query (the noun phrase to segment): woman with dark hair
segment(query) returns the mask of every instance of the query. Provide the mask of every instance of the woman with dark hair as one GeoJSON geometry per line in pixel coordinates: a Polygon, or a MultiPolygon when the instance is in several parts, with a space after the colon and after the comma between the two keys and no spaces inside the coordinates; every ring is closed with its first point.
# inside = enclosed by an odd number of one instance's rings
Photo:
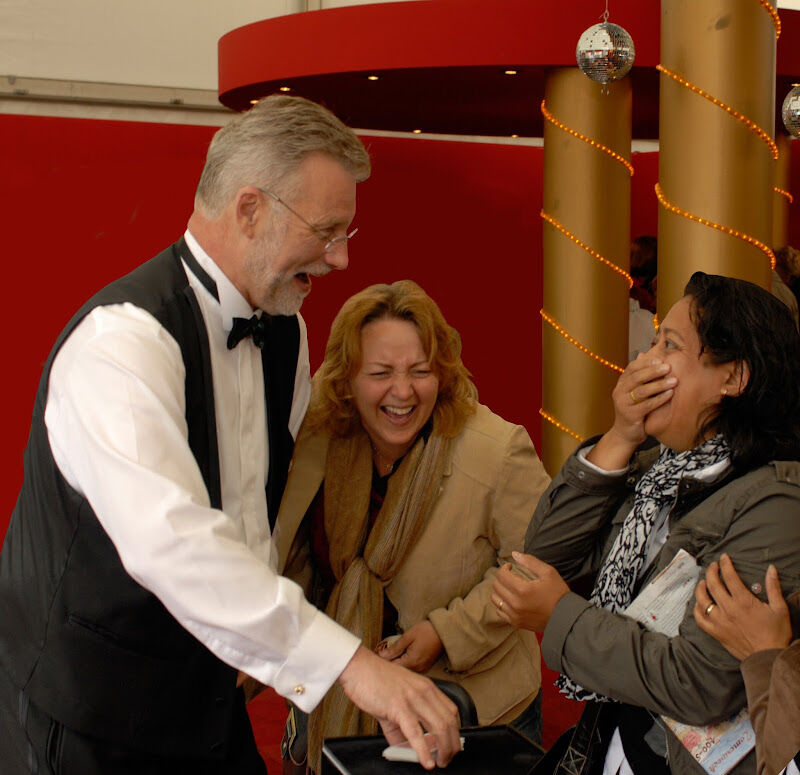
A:
{"type": "MultiPolygon", "coordinates": [[[[764,290],[741,280],[696,273],[664,320],[652,348],[629,365],[614,388],[615,423],[603,436],[585,442],[566,462],[539,503],[527,533],[524,554],[513,555],[535,578],[527,580],[506,567],[498,573],[492,598],[504,619],[518,626],[543,633],[542,652],[547,665],[561,673],[558,684],[568,697],[589,700],[579,727],[592,722],[601,742],[591,754],[605,773],[703,773],[701,766],[660,719],[662,715],[688,725],[704,725],[725,719],[741,710],[747,701],[738,661],[695,624],[692,601],[687,601],[677,635],[671,637],[647,628],[624,614],[630,602],[684,549],[703,569],[726,553],[733,558],[744,582],[757,591],[769,564],[776,566],[788,592],[800,588],[800,338],[786,307],[764,290]],[[566,585],[583,577],[593,580],[593,592],[587,601],[566,585]],[[661,445],[638,450],[650,435],[661,445]]],[[[729,772],[754,772],[754,756],[751,752],[729,772]]],[[[714,607],[709,605],[703,614],[714,617],[714,607]]]]}
{"type": "MultiPolygon", "coordinates": [[[[541,737],[540,655],[536,636],[504,623],[490,601],[491,583],[498,569],[522,543],[533,507],[549,481],[525,428],[505,421],[477,401],[477,391],[461,359],[461,340],[434,302],[415,282],[402,281],[387,285],[372,285],[346,301],[332,325],[323,363],[314,378],[310,408],[299,435],[275,530],[279,570],[302,585],[310,600],[384,657],[429,677],[459,683],[473,699],[481,725],[510,722],[534,740],[541,737]]],[[[322,738],[373,733],[376,723],[335,690],[328,693],[309,721],[309,761],[317,772],[322,738]]],[[[286,747],[294,762],[302,761],[304,751],[286,747]]]]}

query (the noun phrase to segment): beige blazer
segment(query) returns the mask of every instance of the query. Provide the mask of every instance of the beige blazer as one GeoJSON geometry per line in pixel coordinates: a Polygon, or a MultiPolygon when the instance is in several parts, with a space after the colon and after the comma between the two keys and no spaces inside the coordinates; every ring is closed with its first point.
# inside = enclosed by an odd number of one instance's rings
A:
{"type": "MultiPolygon", "coordinates": [[[[536,635],[503,623],[490,600],[492,581],[500,564],[510,559],[511,551],[523,548],[525,533],[536,503],[550,481],[524,428],[510,424],[480,404],[475,415],[470,418],[461,434],[453,441],[451,459],[427,525],[400,570],[386,588],[386,594],[399,613],[399,625],[404,631],[425,618],[433,624],[445,648],[442,656],[426,675],[460,683],[473,697],[481,724],[505,723],[515,718],[535,697],[541,684],[540,655],[536,635]]],[[[306,531],[300,529],[303,519],[324,478],[328,436],[306,434],[301,429],[275,529],[279,571],[301,584],[307,593],[312,582],[306,531]]]]}

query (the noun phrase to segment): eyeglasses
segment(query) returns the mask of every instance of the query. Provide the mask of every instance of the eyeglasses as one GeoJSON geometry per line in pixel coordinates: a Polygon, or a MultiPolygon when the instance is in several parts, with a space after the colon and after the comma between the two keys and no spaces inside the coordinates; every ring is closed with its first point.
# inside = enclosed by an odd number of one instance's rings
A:
{"type": "Polygon", "coordinates": [[[293,214],[307,226],[324,244],[324,251],[329,254],[343,244],[346,248],[348,241],[357,233],[358,228],[353,229],[350,233],[331,238],[318,228],[312,224],[304,217],[290,206],[279,196],[271,190],[257,187],[259,191],[267,195],[280,204],[293,214]]]}

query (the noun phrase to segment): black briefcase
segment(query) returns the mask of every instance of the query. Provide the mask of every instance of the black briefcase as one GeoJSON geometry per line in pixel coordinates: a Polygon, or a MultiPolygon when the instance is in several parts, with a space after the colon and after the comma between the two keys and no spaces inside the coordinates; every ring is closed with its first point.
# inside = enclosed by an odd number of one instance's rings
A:
{"type": "MultiPolygon", "coordinates": [[[[461,729],[460,735],[465,739],[464,750],[457,754],[444,772],[450,775],[528,775],[545,753],[543,749],[509,726],[491,726],[461,729]]],[[[381,754],[388,744],[383,736],[331,738],[323,742],[322,775],[419,775],[423,771],[418,763],[386,761],[381,754]]]]}

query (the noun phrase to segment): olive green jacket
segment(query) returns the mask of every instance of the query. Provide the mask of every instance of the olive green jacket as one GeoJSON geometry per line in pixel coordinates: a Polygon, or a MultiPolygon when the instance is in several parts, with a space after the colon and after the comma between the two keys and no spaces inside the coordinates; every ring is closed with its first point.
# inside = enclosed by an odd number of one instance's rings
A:
{"type": "MultiPolygon", "coordinates": [[[[747,698],[738,662],[718,642],[698,628],[693,617],[693,597],[687,605],[677,638],[648,631],[632,619],[597,607],[572,591],[558,603],[542,637],[542,654],[548,667],[564,673],[584,687],[620,701],[697,726],[723,719],[746,706],[747,698]]],[[[640,580],[641,587],[662,570],[682,547],[704,568],[727,552],[746,585],[762,584],[769,563],[776,565],[786,595],[800,588],[800,462],[776,461],[737,477],[730,470],[711,482],[685,478],[670,513],[669,538],[640,580]]],[[[606,476],[590,469],[575,454],[569,458],[540,500],[526,537],[525,551],[554,566],[568,582],[582,576],[595,575],[632,507],[635,483],[655,461],[659,448],[636,454],[625,474],[606,476]]],[[[698,775],[703,771],[674,735],[664,727],[671,771],[683,775],[698,775]]],[[[752,752],[731,772],[755,773],[755,756],[752,752]]]]}

